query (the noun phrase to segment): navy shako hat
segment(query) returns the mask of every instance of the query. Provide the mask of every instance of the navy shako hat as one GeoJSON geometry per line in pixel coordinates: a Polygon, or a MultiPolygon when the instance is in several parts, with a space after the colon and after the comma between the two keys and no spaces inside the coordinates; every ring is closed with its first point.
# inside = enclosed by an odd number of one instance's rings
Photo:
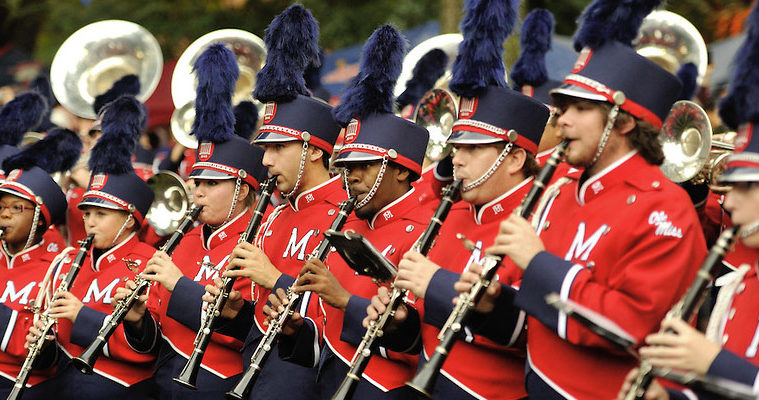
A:
{"type": "Polygon", "coordinates": [[[388,160],[409,169],[417,175],[421,175],[422,164],[429,137],[428,130],[400,117],[393,115],[394,105],[394,87],[399,76],[406,49],[406,41],[395,28],[389,25],[384,25],[376,30],[368,40],[363,49],[358,76],[354,77],[344,94],[341,102],[334,110],[334,118],[346,128],[344,137],[346,142],[335,160],[335,165],[353,161],[388,160]]]}
{"type": "Polygon", "coordinates": [[[0,110],[0,162],[9,157],[19,152],[18,146],[26,132],[30,131],[39,125],[43,118],[47,110],[47,103],[43,96],[33,90],[19,95],[3,106],[0,110]]]}
{"type": "Polygon", "coordinates": [[[461,30],[464,38],[459,47],[459,53],[453,65],[452,78],[450,85],[452,91],[460,96],[458,118],[453,126],[447,142],[465,144],[486,144],[504,141],[511,142],[533,153],[537,153],[537,148],[549,114],[548,108],[542,103],[519,93],[509,88],[504,80],[505,69],[502,59],[503,48],[502,43],[513,29],[517,16],[518,1],[494,0],[467,0],[466,5],[467,13],[461,24],[461,30]]]}
{"type": "Polygon", "coordinates": [[[47,225],[62,223],[65,218],[67,207],[66,197],[61,188],[52,178],[50,174],[69,170],[78,160],[82,147],[81,141],[76,133],[67,129],[54,128],[42,139],[30,145],[15,155],[8,158],[3,162],[3,168],[10,171],[7,178],[0,186],[0,192],[10,194],[27,200],[40,207],[40,211],[47,225]]]}
{"type": "Polygon", "coordinates": [[[304,72],[312,62],[318,62],[319,53],[318,40],[318,24],[309,11],[299,4],[294,4],[277,16],[267,28],[264,40],[267,48],[267,57],[265,66],[258,72],[254,97],[265,104],[262,124],[254,141],[257,144],[303,141],[315,146],[331,155],[341,129],[331,116],[332,107],[323,101],[312,98],[306,86],[304,72]]]}
{"type": "Polygon", "coordinates": [[[239,70],[234,54],[224,44],[212,44],[198,58],[194,66],[198,79],[197,94],[195,104],[196,114],[191,133],[195,135],[199,142],[194,163],[190,176],[195,179],[233,179],[238,178],[247,183],[255,190],[259,190],[259,183],[268,176],[267,170],[262,164],[263,151],[259,148],[250,145],[248,141],[236,135],[234,129],[235,119],[231,103],[232,94],[239,74],[239,70]]]}
{"type": "Polygon", "coordinates": [[[135,173],[131,160],[145,115],[142,104],[132,96],[122,96],[107,104],[102,111],[102,135],[93,148],[89,163],[91,177],[87,190],[84,194],[78,208],[92,206],[125,211],[133,216],[138,225],[141,225],[155,196],[148,184],[135,173]]]}
{"type": "Polygon", "coordinates": [[[720,103],[720,117],[730,127],[737,130],[734,153],[728,157],[726,169],[717,179],[721,182],[759,182],[759,131],[755,128],[759,123],[759,71],[757,67],[759,63],[759,4],[751,12],[747,20],[748,26],[748,32],[745,41],[737,53],[734,60],[735,68],[729,93],[720,103]]]}
{"type": "Polygon", "coordinates": [[[680,94],[682,85],[678,78],[636,52],[631,43],[636,37],[643,18],[659,4],[661,0],[632,0],[621,3],[615,0],[595,0],[581,15],[582,25],[575,37],[574,47],[580,54],[570,75],[566,76],[562,86],[551,91],[552,95],[564,95],[614,104],[634,116],[649,123],[657,129],[661,127],[673,104],[680,94]]]}
{"type": "Polygon", "coordinates": [[[549,79],[546,64],[545,57],[551,46],[554,23],[554,18],[550,11],[543,9],[535,9],[526,16],[523,22],[520,40],[521,53],[514,65],[510,74],[514,89],[545,104],[551,104],[550,90],[560,86],[561,82],[549,79]]]}

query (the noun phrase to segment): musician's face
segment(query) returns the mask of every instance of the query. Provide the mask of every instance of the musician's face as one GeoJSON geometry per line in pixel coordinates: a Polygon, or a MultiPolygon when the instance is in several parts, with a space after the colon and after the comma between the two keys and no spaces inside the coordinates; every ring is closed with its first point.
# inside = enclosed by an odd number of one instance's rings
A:
{"type": "Polygon", "coordinates": [[[32,202],[10,194],[3,194],[0,198],[0,204],[3,208],[0,214],[0,227],[6,228],[2,238],[10,247],[16,244],[23,246],[26,242],[30,233],[34,214],[34,206],[32,202]],[[19,211],[23,209],[20,213],[13,213],[19,211]]]}
{"type": "MultiPolygon", "coordinates": [[[[405,182],[408,178],[408,171],[402,168],[398,168],[392,165],[388,165],[383,175],[383,177],[374,195],[368,203],[362,207],[355,210],[356,216],[363,219],[370,219],[379,211],[384,207],[391,203],[408,191],[409,187],[405,182]]],[[[381,161],[376,161],[372,162],[354,162],[346,163],[344,173],[347,179],[349,192],[351,196],[357,196],[357,202],[361,202],[368,194],[374,185],[381,167],[381,161]]]]}
{"type": "MultiPolygon", "coordinates": [[[[475,205],[484,205],[512,188],[524,178],[521,174],[514,175],[521,169],[525,159],[525,153],[523,149],[513,148],[509,154],[486,182],[468,191],[463,191],[461,195],[463,200],[475,205]]],[[[505,142],[498,144],[485,144],[473,145],[457,144],[453,146],[453,156],[454,176],[462,180],[465,187],[474,182],[484,175],[498,158],[504,148],[505,142]]]]}
{"type": "MultiPolygon", "coordinates": [[[[235,189],[235,179],[194,179],[195,186],[193,192],[195,205],[204,206],[198,219],[203,223],[211,225],[220,225],[225,221],[229,213],[235,189]]],[[[239,212],[240,199],[244,199],[247,194],[248,186],[243,184],[238,195],[238,200],[233,216],[239,212]]]]}
{"type": "MultiPolygon", "coordinates": [[[[271,175],[277,175],[277,189],[284,193],[292,191],[298,178],[303,142],[297,141],[274,143],[267,143],[260,145],[265,151],[262,163],[268,168],[271,175]]],[[[307,156],[312,152],[310,147],[307,156]]]]}
{"type": "Polygon", "coordinates": [[[128,217],[128,213],[124,211],[98,207],[91,206],[83,208],[83,215],[85,231],[89,235],[94,233],[93,247],[99,249],[107,249],[119,243],[131,234],[135,223],[133,218],[128,222],[127,226],[117,238],[118,234],[128,217]]]}
{"type": "Polygon", "coordinates": [[[593,102],[580,100],[563,105],[560,109],[561,114],[558,120],[558,124],[561,131],[561,136],[569,142],[566,154],[566,159],[569,164],[580,167],[586,167],[590,166],[597,149],[604,128],[606,116],[601,108],[597,107],[593,102]]]}
{"type": "MultiPolygon", "coordinates": [[[[745,182],[735,183],[731,190],[727,194],[724,203],[724,208],[731,213],[731,219],[734,224],[747,226],[747,225],[759,222],[759,183],[753,182],[747,183],[745,182]]],[[[745,245],[756,248],[759,247],[759,231],[741,240],[745,245]]]]}

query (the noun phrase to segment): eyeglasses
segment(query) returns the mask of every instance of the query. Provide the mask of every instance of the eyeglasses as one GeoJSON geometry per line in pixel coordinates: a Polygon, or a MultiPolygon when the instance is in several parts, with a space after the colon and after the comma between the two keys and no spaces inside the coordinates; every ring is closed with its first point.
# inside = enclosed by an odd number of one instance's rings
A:
{"type": "Polygon", "coordinates": [[[4,210],[8,209],[11,214],[20,214],[24,212],[26,210],[34,210],[34,207],[27,207],[22,204],[16,203],[14,204],[8,205],[4,205],[0,204],[0,213],[1,215],[4,210]]]}

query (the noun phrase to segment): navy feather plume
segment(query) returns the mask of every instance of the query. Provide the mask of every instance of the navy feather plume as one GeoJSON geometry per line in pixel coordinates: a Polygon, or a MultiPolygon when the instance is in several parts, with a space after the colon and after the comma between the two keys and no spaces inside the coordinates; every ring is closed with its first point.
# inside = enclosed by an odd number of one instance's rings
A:
{"type": "Polygon", "coordinates": [[[53,94],[49,80],[45,75],[39,75],[30,82],[29,87],[30,91],[34,91],[43,96],[47,103],[48,107],[39,125],[33,128],[33,131],[40,132],[45,132],[57,126],[50,121],[50,116],[52,109],[56,104],[56,100],[53,94]]]}
{"type": "Polygon", "coordinates": [[[543,9],[535,9],[527,15],[523,23],[520,40],[521,53],[513,67],[510,76],[514,84],[514,89],[518,90],[525,85],[530,85],[534,87],[538,87],[544,84],[548,79],[548,75],[545,60],[545,55],[551,47],[554,22],[554,18],[550,11],[543,9]]]}
{"type": "Polygon", "coordinates": [[[4,171],[11,171],[15,169],[22,169],[27,170],[35,166],[37,166],[50,173],[69,170],[77,161],[81,153],[82,143],[78,135],[74,132],[70,130],[61,128],[54,128],[42,139],[26,147],[18,153],[5,159],[2,165],[4,171]]]}
{"type": "Polygon", "coordinates": [[[258,119],[258,110],[254,103],[247,101],[243,101],[234,107],[235,124],[234,126],[235,134],[249,141],[254,130],[255,130],[258,119]]]}
{"type": "Polygon", "coordinates": [[[677,72],[677,76],[683,84],[682,89],[678,100],[691,100],[696,93],[697,87],[698,68],[694,63],[690,62],[683,64],[677,72]]]}
{"type": "Polygon", "coordinates": [[[32,91],[21,94],[17,96],[3,107],[0,111],[0,145],[18,146],[24,134],[29,131],[38,126],[48,108],[46,100],[37,92],[32,91]]]}
{"type": "Polygon", "coordinates": [[[433,49],[421,57],[413,69],[412,78],[407,81],[405,91],[396,99],[399,109],[410,104],[416,105],[425,93],[431,89],[439,78],[445,73],[449,58],[443,50],[437,49],[433,49]]]}
{"type": "Polygon", "coordinates": [[[630,46],[637,35],[644,18],[660,4],[662,0],[594,0],[583,12],[578,21],[581,26],[574,38],[574,47],[577,52],[585,47],[598,48],[608,41],[617,41],[630,46]]]}
{"type": "Polygon", "coordinates": [[[505,74],[505,68],[502,57],[504,41],[512,31],[518,16],[518,0],[466,0],[465,5],[467,13],[461,23],[461,29],[464,39],[459,46],[459,52],[453,65],[453,75],[449,86],[454,93],[464,97],[474,97],[480,95],[485,88],[491,86],[506,87],[505,74]]]}
{"type": "Polygon", "coordinates": [[[130,95],[135,96],[140,93],[141,87],[138,75],[130,74],[121,78],[114,83],[111,88],[104,93],[96,96],[93,103],[93,107],[95,114],[99,114],[103,107],[110,102],[123,95],[130,95]]]}
{"type": "Polygon", "coordinates": [[[394,109],[394,88],[401,71],[402,64],[406,51],[406,41],[398,31],[391,25],[383,25],[374,32],[363,47],[359,70],[358,74],[352,79],[342,97],[340,104],[334,108],[332,112],[337,122],[345,126],[354,118],[363,118],[374,113],[392,113],[394,109]]]}
{"type": "Polygon", "coordinates": [[[323,64],[324,56],[325,56],[324,52],[320,47],[317,59],[311,61],[308,66],[304,72],[304,78],[305,84],[307,89],[313,92],[317,88],[321,86],[321,73],[323,64]]]}
{"type": "Polygon", "coordinates": [[[102,126],[102,135],[93,148],[89,162],[89,168],[92,173],[98,173],[125,174],[133,171],[131,159],[140,133],[140,129],[145,116],[142,104],[132,96],[121,96],[107,105],[103,111],[102,126]]]}
{"type": "Polygon", "coordinates": [[[744,42],[736,54],[734,61],[735,68],[729,93],[720,103],[720,116],[725,123],[733,129],[737,129],[742,123],[759,121],[759,97],[757,93],[759,89],[759,51],[759,4],[757,4],[751,12],[746,21],[748,25],[748,32],[744,42]]]}
{"type": "Polygon", "coordinates": [[[299,95],[310,96],[303,75],[307,67],[315,60],[319,58],[318,36],[319,36],[318,24],[310,12],[300,4],[294,4],[277,16],[267,27],[264,40],[267,48],[267,57],[265,66],[258,72],[254,97],[263,103],[271,101],[284,102],[293,100],[299,95]]]}
{"type": "Polygon", "coordinates": [[[198,84],[196,92],[195,107],[196,113],[191,133],[195,135],[198,141],[208,141],[216,143],[223,142],[234,136],[234,116],[231,104],[231,99],[239,73],[239,68],[234,54],[224,44],[213,44],[203,51],[194,64],[198,84]]]}

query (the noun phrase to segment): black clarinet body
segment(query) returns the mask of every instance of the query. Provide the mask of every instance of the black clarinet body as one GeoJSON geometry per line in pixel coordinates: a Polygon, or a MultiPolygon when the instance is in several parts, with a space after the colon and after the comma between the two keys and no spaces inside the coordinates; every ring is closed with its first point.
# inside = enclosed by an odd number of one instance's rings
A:
{"type": "MultiPolygon", "coordinates": [[[[220,316],[235,282],[235,278],[223,278],[221,293],[216,297],[214,302],[209,305],[204,319],[194,341],[194,348],[188,360],[183,369],[177,377],[173,378],[175,382],[192,389],[197,389],[196,385],[197,377],[204,354],[210,342],[216,322],[220,316]]],[[[237,243],[247,242],[252,243],[260,226],[276,185],[277,175],[267,179],[262,186],[262,191],[256,203],[252,217],[243,233],[237,243]]]]}
{"type": "MultiPolygon", "coordinates": [[[[371,322],[354,355],[347,374],[336,392],[332,395],[332,400],[341,400],[352,399],[362,375],[368,364],[377,339],[382,336],[384,330],[392,320],[395,313],[407,292],[391,285],[390,301],[385,311],[379,316],[378,320],[371,322]]],[[[463,182],[458,178],[444,189],[442,199],[427,227],[412,248],[426,256],[433,245],[438,233],[452,206],[458,200],[463,182]]]]}
{"type": "MultiPolygon", "coordinates": [[[[104,347],[117,328],[123,321],[129,311],[141,295],[145,292],[152,282],[144,278],[141,273],[138,273],[135,278],[136,287],[129,296],[119,301],[108,319],[108,323],[104,327],[100,329],[96,338],[85,350],[82,354],[72,360],[72,362],[79,371],[85,374],[92,374],[94,369],[95,364],[104,347]]],[[[170,256],[183,237],[193,226],[203,208],[202,206],[193,206],[187,213],[177,228],[166,242],[159,250],[170,256]]]]}
{"type": "MultiPolygon", "coordinates": [[[[283,329],[292,315],[298,308],[303,296],[289,288],[287,292],[289,302],[284,306],[285,310],[279,314],[277,319],[270,321],[268,328],[251,357],[249,366],[233,389],[224,395],[229,399],[246,399],[260,374],[260,372],[271,353],[283,329]]],[[[355,206],[356,198],[352,197],[347,200],[341,202],[338,214],[328,229],[336,231],[341,230],[355,206]]],[[[330,247],[329,239],[325,237],[317,246],[308,259],[318,259],[323,262],[329,254],[330,247]]]]}
{"type": "MultiPolygon", "coordinates": [[[[406,385],[428,398],[432,398],[432,392],[441,369],[448,355],[455,344],[459,333],[464,326],[474,307],[479,301],[491,283],[502,261],[502,255],[487,255],[483,261],[483,270],[479,279],[472,287],[468,293],[462,293],[459,297],[457,303],[440,332],[438,336],[439,342],[428,361],[406,385]]],[[[514,213],[524,218],[528,218],[553,176],[557,167],[564,155],[568,142],[562,142],[557,147],[545,165],[538,173],[530,190],[514,213]]]]}
{"type": "MultiPolygon", "coordinates": [[[[737,237],[740,226],[734,226],[724,231],[712,247],[697,273],[694,281],[683,297],[666,315],[670,318],[678,318],[688,322],[693,319],[704,299],[710,284],[719,272],[721,268],[723,258],[730,249],[737,237]]],[[[648,362],[642,361],[639,366],[638,374],[626,396],[625,400],[642,400],[655,375],[654,369],[648,362]]]]}

